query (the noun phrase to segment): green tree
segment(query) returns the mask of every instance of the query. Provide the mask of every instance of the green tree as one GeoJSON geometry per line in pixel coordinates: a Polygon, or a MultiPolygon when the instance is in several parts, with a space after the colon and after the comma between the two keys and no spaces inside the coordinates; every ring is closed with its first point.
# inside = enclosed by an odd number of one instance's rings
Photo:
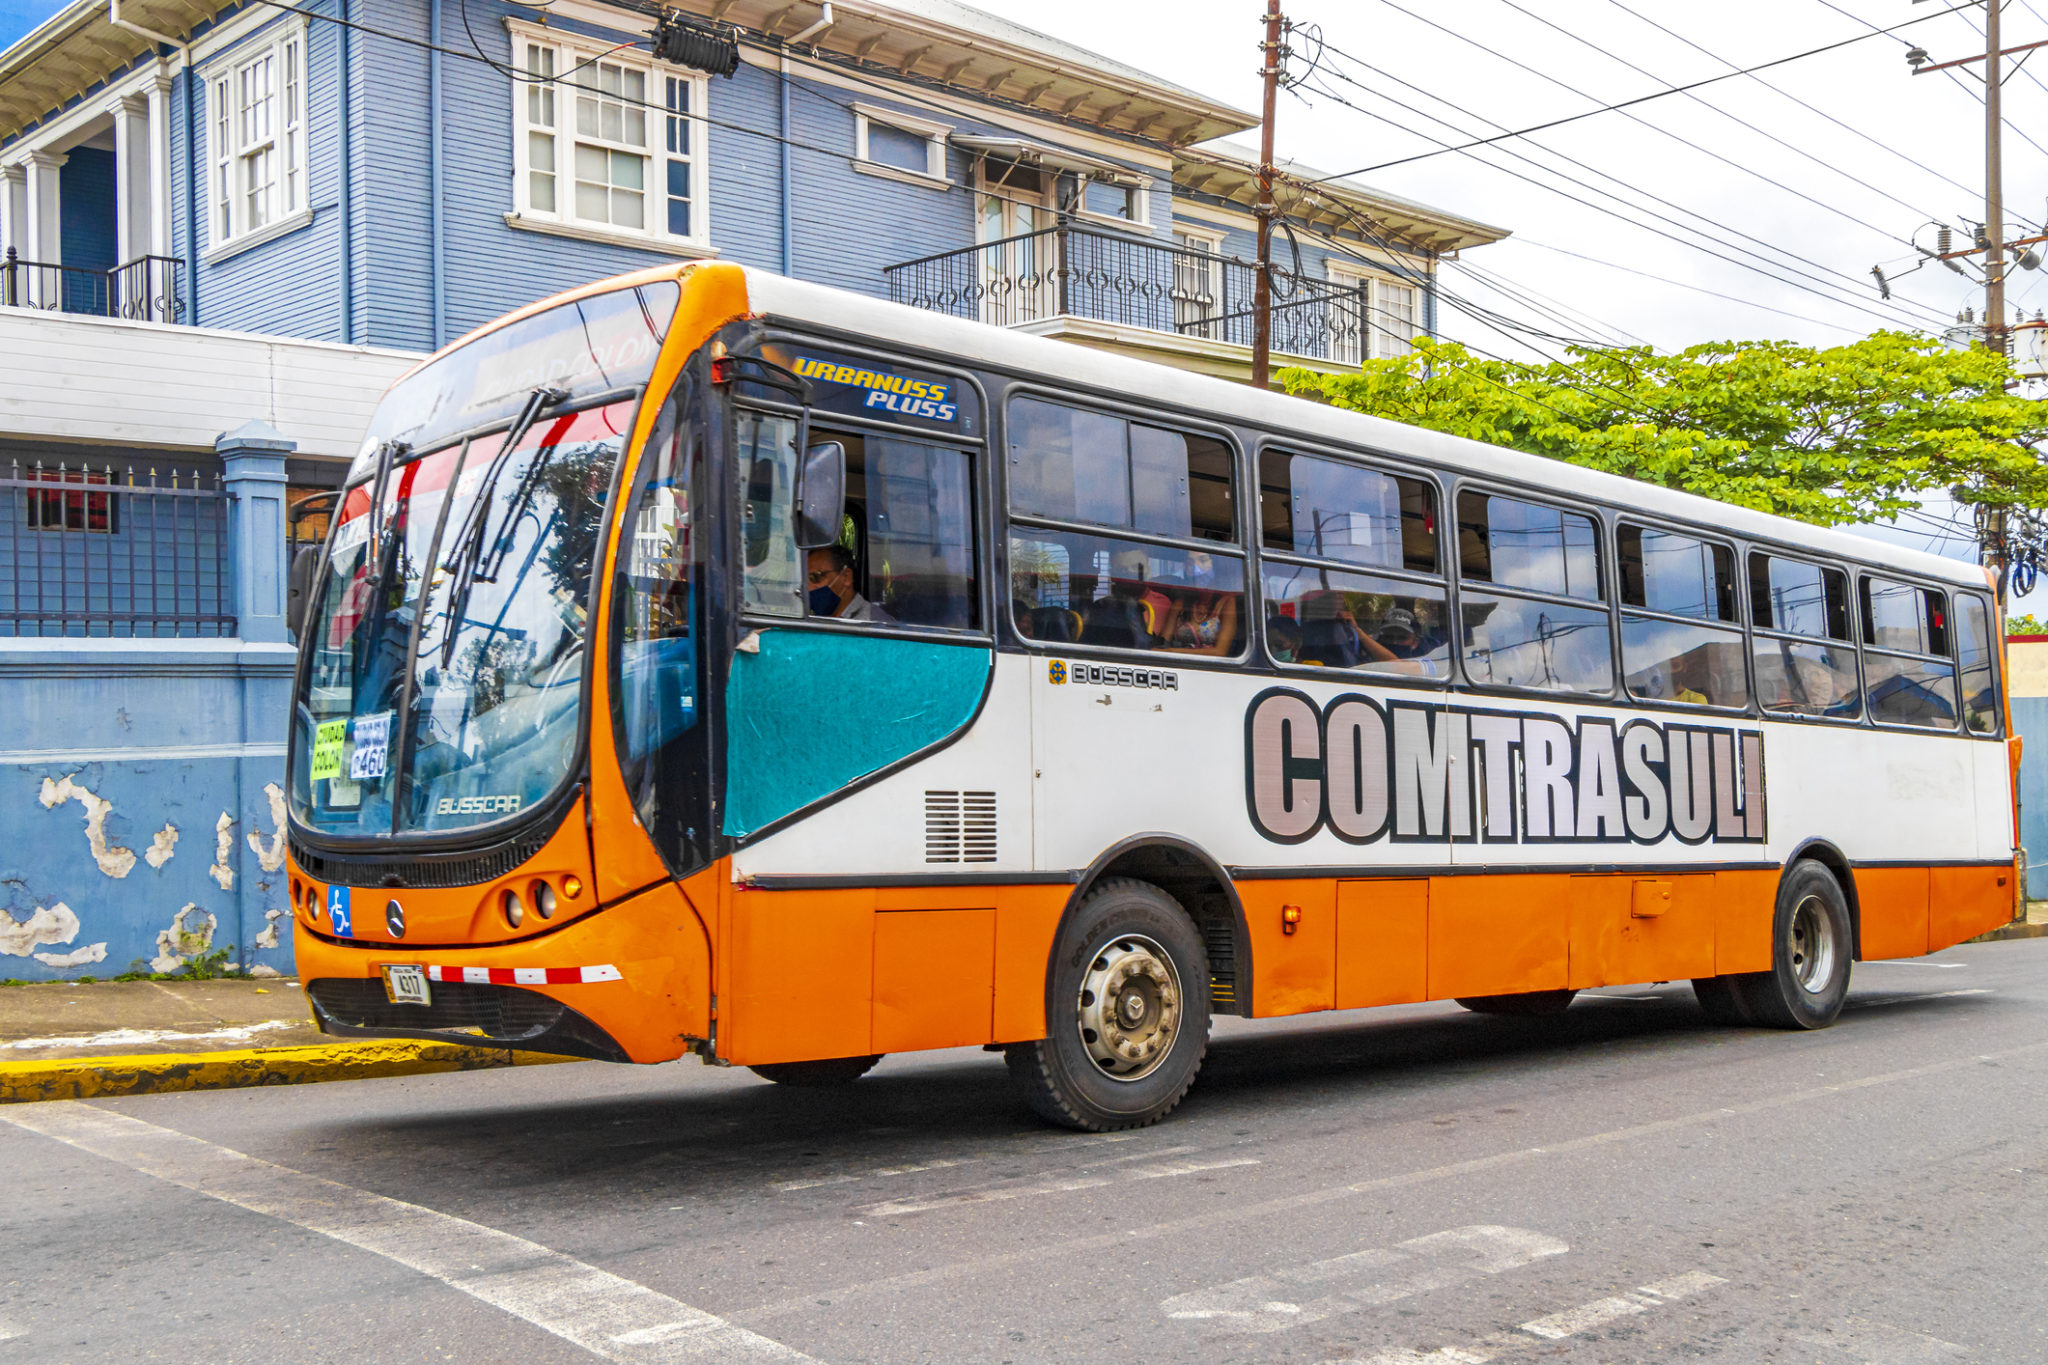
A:
{"type": "Polygon", "coordinates": [[[2034,447],[2048,437],[2048,407],[2006,391],[2013,377],[2005,358],[1982,350],[1956,350],[1924,336],[1880,331],[1848,345],[1818,348],[1777,341],[1706,343],[1670,355],[1640,348],[1573,348],[1569,362],[1529,365],[1481,357],[1455,343],[1421,339],[1407,357],[1368,361],[1355,376],[1292,368],[1279,373],[1289,392],[1346,408],[1559,459],[1818,524],[1876,522],[1917,506],[1921,493],[1950,490],[1961,502],[2048,509],[2048,473],[2034,447]]]}

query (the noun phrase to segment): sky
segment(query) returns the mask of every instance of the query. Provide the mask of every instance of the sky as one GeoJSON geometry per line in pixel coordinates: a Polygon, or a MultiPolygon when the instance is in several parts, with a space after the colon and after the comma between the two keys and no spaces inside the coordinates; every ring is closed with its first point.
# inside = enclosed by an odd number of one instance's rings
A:
{"type": "MultiPolygon", "coordinates": [[[[1939,0],[1721,0],[1710,6],[1627,0],[1286,0],[1296,31],[1291,71],[1309,77],[1281,97],[1276,123],[1281,153],[1331,172],[1359,171],[1370,185],[1509,229],[1513,235],[1444,266],[1445,294],[1497,309],[1558,336],[1676,349],[1710,340],[1780,338],[1814,344],[1842,343],[1880,326],[1941,330],[1965,307],[1982,308],[1982,284],[1932,263],[1908,273],[1941,221],[1962,237],[1983,217],[1984,86],[1970,67],[1913,76],[1904,56],[1910,43],[1940,61],[1982,53],[1983,6],[1939,0]],[[1834,50],[1467,153],[1442,153],[1440,145],[1522,128],[1862,36],[1834,50]],[[1872,265],[1892,279],[1893,299],[1880,300],[1872,265]],[[1911,23],[1892,37],[1870,30],[1911,23]]],[[[1257,110],[1261,0],[978,0],[981,7],[1248,110],[1257,110]]],[[[2006,80],[2005,184],[2009,238],[2043,232],[2048,204],[2048,47],[2006,80]]],[[[1438,331],[1484,350],[1527,359],[1559,343],[1499,332],[1447,304],[1438,331]]],[[[1903,521],[1898,539],[1968,557],[1969,537],[1944,504],[1903,521]]],[[[2004,46],[2048,39],[2048,0],[2006,0],[2004,46]]],[[[56,11],[52,0],[0,0],[0,47],[56,11]]],[[[2029,317],[2048,306],[2048,269],[2014,272],[2007,294],[2029,317]]]]}

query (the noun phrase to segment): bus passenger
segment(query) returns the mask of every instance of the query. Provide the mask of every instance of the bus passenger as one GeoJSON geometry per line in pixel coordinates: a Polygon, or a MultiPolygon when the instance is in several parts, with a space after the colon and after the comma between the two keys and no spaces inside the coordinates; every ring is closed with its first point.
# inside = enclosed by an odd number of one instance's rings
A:
{"type": "Polygon", "coordinates": [[[894,620],[888,613],[870,603],[855,590],[853,574],[854,556],[844,545],[835,544],[808,551],[807,563],[808,602],[811,616],[875,623],[890,623],[894,620]]]}

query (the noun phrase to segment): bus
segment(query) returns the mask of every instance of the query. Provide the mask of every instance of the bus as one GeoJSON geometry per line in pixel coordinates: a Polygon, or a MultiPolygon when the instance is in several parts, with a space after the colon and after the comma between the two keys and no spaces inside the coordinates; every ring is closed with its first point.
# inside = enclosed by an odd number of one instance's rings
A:
{"type": "Polygon", "coordinates": [[[891,1053],[978,1045],[1002,1054],[1027,1103],[1051,1123],[1102,1131],[1157,1122],[1189,1091],[1217,1013],[1259,1018],[1449,999],[1487,1015],[1554,1015],[1588,987],[1687,980],[1713,1020],[1800,1030],[1835,1021],[1856,960],[1921,956],[1994,928],[2021,906],[1999,619],[1982,569],[1658,487],[1240,385],[722,263],[686,263],[620,277],[547,300],[477,330],[398,380],[378,407],[306,582],[289,760],[289,881],[298,969],[321,1029],[647,1064],[694,1055],[790,1085],[845,1084],[891,1053]]]}

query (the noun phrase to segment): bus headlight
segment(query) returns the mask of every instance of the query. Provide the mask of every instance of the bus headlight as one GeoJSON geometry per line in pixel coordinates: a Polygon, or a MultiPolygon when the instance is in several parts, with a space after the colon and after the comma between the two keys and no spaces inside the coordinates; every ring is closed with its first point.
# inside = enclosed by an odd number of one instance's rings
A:
{"type": "Polygon", "coordinates": [[[543,920],[551,919],[556,910],[556,895],[551,885],[545,881],[538,881],[533,888],[534,903],[536,911],[543,920]]]}
{"type": "Polygon", "coordinates": [[[523,922],[525,909],[517,890],[507,889],[502,896],[502,908],[504,916],[509,926],[517,930],[523,922]]]}

